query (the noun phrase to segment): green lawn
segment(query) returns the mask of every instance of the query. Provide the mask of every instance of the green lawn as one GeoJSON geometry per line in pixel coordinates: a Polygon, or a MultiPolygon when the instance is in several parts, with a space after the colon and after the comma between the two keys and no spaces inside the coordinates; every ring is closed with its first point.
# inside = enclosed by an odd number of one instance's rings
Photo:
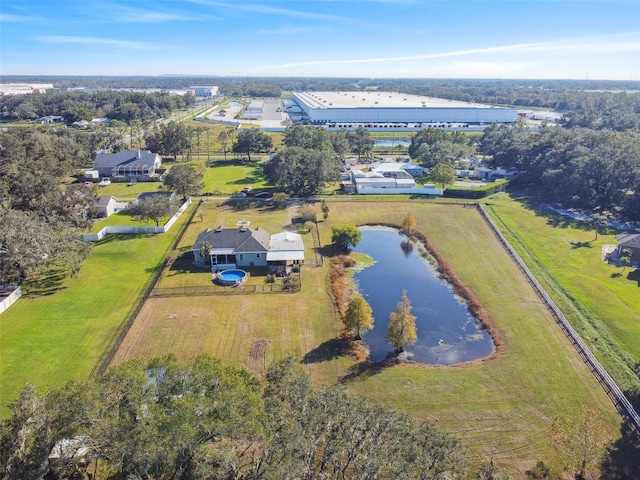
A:
{"type": "MultiPolygon", "coordinates": [[[[355,363],[338,339],[340,324],[328,292],[329,259],[319,268],[308,265],[303,268],[303,287],[300,293],[148,299],[114,360],[118,362],[137,355],[149,357],[172,352],[185,356],[206,352],[245,366],[260,376],[270,361],[292,354],[301,359],[315,386],[342,382],[351,391],[436,423],[438,427],[455,434],[469,446],[473,462],[490,457],[516,479],[539,459],[559,468],[560,460],[548,437],[551,420],[558,415],[569,416],[582,405],[592,405],[604,415],[610,429],[604,434],[614,436],[621,420],[603,391],[477,211],[458,205],[439,205],[426,200],[401,198],[359,201],[348,197],[327,198],[330,211],[327,221],[318,223],[325,254],[330,254],[331,226],[340,223],[400,223],[408,212],[417,219],[416,229],[427,236],[486,307],[501,339],[501,353],[488,361],[450,368],[413,366],[371,367],[355,363]]],[[[164,257],[186,214],[169,235],[140,237],[112,236],[98,244],[77,278],[67,280],[59,290],[47,293],[48,285],[42,284],[42,294],[24,297],[0,317],[2,361],[0,367],[3,407],[28,380],[43,388],[62,385],[67,379],[86,376],[110,343],[164,257]]],[[[504,195],[492,197],[489,208],[520,235],[527,234],[524,245],[548,245],[536,254],[550,262],[564,262],[565,273],[587,302],[604,287],[606,277],[621,288],[600,297],[601,310],[616,304],[616,315],[624,315],[626,301],[630,311],[638,312],[637,298],[622,277],[610,277],[617,269],[599,271],[600,264],[583,258],[598,248],[582,246],[594,233],[552,224],[504,195]],[[575,262],[559,259],[576,253],[583,253],[575,262]],[[592,288],[585,277],[594,277],[592,288]]],[[[267,202],[240,201],[223,204],[211,199],[200,208],[175,254],[187,254],[197,235],[206,227],[231,226],[243,218],[275,234],[293,222],[296,209],[273,210],[267,202]]],[[[169,268],[160,283],[167,286],[191,283],[201,273],[169,268]]],[[[243,171],[219,180],[227,184],[251,174],[243,171]]],[[[316,257],[309,236],[304,235],[308,259],[316,257]]],[[[634,333],[619,336],[633,344],[634,333]]]]}
{"type": "MultiPolygon", "coordinates": [[[[108,217],[97,221],[93,224],[90,230],[90,233],[97,233],[105,227],[108,226],[155,226],[155,222],[150,220],[144,221],[140,220],[137,216],[133,215],[130,210],[124,210],[115,213],[108,217]]],[[[165,217],[160,220],[160,225],[162,225],[171,217],[165,217]]]]}
{"type": "Polygon", "coordinates": [[[618,383],[622,389],[640,388],[640,384],[632,369],[635,363],[640,362],[640,272],[629,268],[623,269],[601,261],[601,250],[604,245],[617,244],[613,230],[600,234],[596,241],[594,230],[585,222],[576,221],[540,207],[528,207],[504,194],[494,196],[487,209],[498,222],[512,243],[590,347],[618,383]]]}
{"type": "Polygon", "coordinates": [[[0,416],[6,416],[8,403],[14,399],[27,381],[44,390],[62,385],[69,379],[86,377],[104,352],[109,348],[120,327],[137,304],[144,289],[167,254],[170,246],[188,217],[189,209],[167,234],[138,236],[132,235],[110,235],[97,244],[76,278],[60,279],[52,277],[41,279],[30,286],[32,293],[24,296],[0,317],[0,386],[0,416]]]}
{"type": "Polygon", "coordinates": [[[266,180],[262,173],[262,166],[256,162],[245,162],[241,164],[233,160],[218,160],[212,162],[211,166],[207,169],[204,179],[205,185],[204,192],[217,195],[231,195],[240,191],[245,187],[250,187],[254,190],[264,189],[267,185],[266,180]]]}
{"type": "MultiPolygon", "coordinates": [[[[115,361],[139,355],[150,357],[170,351],[186,356],[207,352],[242,365],[260,375],[270,361],[292,353],[301,359],[315,386],[342,382],[352,391],[419,417],[436,421],[440,427],[462,438],[470,447],[472,460],[477,461],[490,456],[516,478],[539,459],[558,467],[560,459],[548,439],[551,420],[558,415],[571,415],[582,404],[592,405],[602,412],[608,423],[608,435],[614,436],[620,421],[610,401],[476,210],[456,205],[437,205],[423,200],[367,201],[328,199],[330,210],[328,221],[319,223],[323,245],[330,244],[331,226],[337,223],[400,223],[408,211],[417,219],[417,229],[426,234],[483,302],[499,332],[504,350],[497,357],[485,362],[450,368],[432,368],[406,365],[384,368],[360,366],[347,354],[339,340],[340,324],[329,297],[327,281],[329,261],[321,268],[304,266],[302,292],[295,294],[258,294],[254,295],[149,299],[115,361]]],[[[204,210],[203,226],[197,216],[179,247],[186,252],[204,225],[233,224],[236,220],[246,218],[273,232],[288,224],[296,212],[260,210],[248,207],[241,210],[208,202],[204,210]]],[[[170,270],[162,282],[170,284],[190,276],[193,272],[170,270]]]]}
{"type": "Polygon", "coordinates": [[[145,192],[149,192],[162,190],[163,184],[162,182],[138,182],[134,185],[130,186],[126,183],[112,182],[111,184],[103,187],[96,187],[98,196],[113,196],[119,201],[135,200],[139,194],[145,192]]]}

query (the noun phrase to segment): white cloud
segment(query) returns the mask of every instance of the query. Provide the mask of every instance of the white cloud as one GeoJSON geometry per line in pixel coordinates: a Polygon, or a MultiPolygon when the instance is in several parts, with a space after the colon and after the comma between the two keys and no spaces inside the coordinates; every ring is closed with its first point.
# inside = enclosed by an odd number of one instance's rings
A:
{"type": "Polygon", "coordinates": [[[472,49],[391,57],[378,57],[338,60],[318,60],[299,62],[292,62],[279,65],[260,67],[255,70],[267,70],[281,68],[291,68],[307,66],[330,65],[342,65],[414,61],[474,55],[505,54],[521,54],[534,52],[561,53],[577,55],[585,55],[640,51],[640,38],[638,33],[630,33],[596,37],[592,37],[543,42],[511,44],[472,49]]]}
{"type": "Polygon", "coordinates": [[[227,9],[247,12],[252,13],[267,14],[302,19],[318,20],[327,21],[363,24],[370,24],[371,22],[364,21],[360,19],[329,14],[297,10],[287,9],[278,7],[274,7],[261,4],[255,4],[239,2],[234,4],[212,0],[185,0],[192,3],[214,7],[226,8],[227,9]]]}
{"type": "Polygon", "coordinates": [[[34,18],[29,16],[21,15],[14,14],[0,13],[0,22],[29,22],[33,20],[34,20],[34,18]]]}
{"type": "Polygon", "coordinates": [[[283,28],[271,29],[261,29],[256,31],[256,33],[261,34],[286,35],[292,34],[296,34],[309,33],[313,31],[313,29],[304,27],[281,27],[283,28]]]}
{"type": "Polygon", "coordinates": [[[104,16],[112,16],[113,21],[125,23],[153,23],[179,21],[202,21],[215,19],[213,17],[202,15],[185,15],[184,13],[172,11],[152,10],[136,8],[123,5],[116,5],[106,4],[104,9],[106,12],[104,16]],[[111,8],[111,12],[107,11],[111,8]]]}
{"type": "Polygon", "coordinates": [[[47,43],[62,43],[73,44],[96,45],[110,46],[128,49],[147,50],[162,49],[169,47],[151,43],[113,39],[91,37],[51,35],[37,37],[37,40],[47,43]]]}

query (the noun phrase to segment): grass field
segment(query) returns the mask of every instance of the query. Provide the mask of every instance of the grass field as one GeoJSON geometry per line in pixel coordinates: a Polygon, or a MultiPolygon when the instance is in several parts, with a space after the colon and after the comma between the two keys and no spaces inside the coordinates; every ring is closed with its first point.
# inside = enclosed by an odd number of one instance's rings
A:
{"type": "MultiPolygon", "coordinates": [[[[439,427],[456,434],[470,446],[472,458],[477,461],[490,456],[516,478],[541,458],[557,467],[559,460],[548,439],[550,423],[554,417],[572,415],[582,404],[593,405],[603,413],[610,428],[606,435],[615,435],[620,420],[609,400],[475,209],[412,200],[388,202],[329,201],[330,212],[328,220],[319,224],[323,245],[330,244],[330,226],[337,223],[400,223],[406,213],[411,212],[417,220],[417,229],[428,236],[485,305],[507,346],[504,354],[489,361],[451,368],[433,368],[413,366],[369,367],[358,364],[345,352],[345,345],[339,340],[340,324],[329,296],[327,283],[328,261],[323,268],[304,267],[302,292],[295,294],[258,294],[247,296],[190,297],[183,299],[152,298],[146,304],[117,355],[116,362],[138,355],[150,357],[172,351],[185,356],[207,352],[246,366],[255,373],[261,373],[270,361],[292,354],[300,358],[316,386],[342,382],[352,391],[420,417],[436,421],[439,427]]],[[[295,214],[287,211],[241,210],[207,201],[202,209],[204,222],[193,222],[179,248],[186,252],[204,225],[231,225],[243,217],[275,233],[290,223],[295,214]]]]}
{"type": "MultiPolygon", "coordinates": [[[[123,210],[113,214],[106,218],[97,221],[91,226],[90,233],[96,233],[103,229],[105,226],[155,226],[155,222],[151,220],[140,220],[138,216],[132,214],[131,210],[123,210]]],[[[160,225],[162,225],[171,217],[165,216],[160,219],[160,225]]]]}
{"type": "Polygon", "coordinates": [[[586,222],[577,221],[539,206],[527,206],[503,194],[494,197],[487,208],[500,224],[512,244],[519,252],[586,342],[623,390],[640,389],[639,381],[632,369],[640,360],[640,271],[629,268],[623,269],[601,261],[601,249],[606,244],[617,245],[614,230],[600,234],[596,241],[594,229],[586,222]]]}
{"type": "MultiPolygon", "coordinates": [[[[230,196],[241,191],[245,187],[250,187],[254,190],[261,191],[268,190],[266,180],[262,174],[262,165],[256,161],[240,163],[228,154],[228,161],[215,157],[211,160],[211,165],[204,174],[204,189],[202,193],[217,196],[230,196]]],[[[112,182],[109,186],[99,187],[98,194],[115,196],[119,201],[134,200],[140,193],[145,192],[162,190],[163,182],[139,182],[131,186],[126,183],[120,183],[112,182]]],[[[206,156],[201,156],[197,159],[177,162],[167,161],[163,163],[163,167],[170,170],[171,166],[182,164],[195,165],[199,162],[206,162],[206,156]]]]}
{"type": "Polygon", "coordinates": [[[187,210],[169,232],[163,235],[109,235],[97,244],[76,278],[50,277],[38,279],[25,287],[31,292],[25,295],[0,317],[0,349],[2,360],[0,364],[0,418],[8,415],[7,404],[16,397],[27,381],[44,390],[61,386],[69,379],[87,377],[103,353],[109,349],[120,327],[140,300],[143,291],[166,256],[172,243],[191,210],[187,210]]]}

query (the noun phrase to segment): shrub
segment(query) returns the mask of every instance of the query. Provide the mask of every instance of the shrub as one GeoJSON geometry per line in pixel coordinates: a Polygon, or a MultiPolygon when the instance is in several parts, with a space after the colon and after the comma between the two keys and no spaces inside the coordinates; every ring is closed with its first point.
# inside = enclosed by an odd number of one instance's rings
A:
{"type": "Polygon", "coordinates": [[[306,205],[301,207],[299,211],[300,216],[304,222],[317,222],[317,213],[316,208],[312,205],[306,205]]]}
{"type": "Polygon", "coordinates": [[[301,286],[301,282],[299,277],[297,276],[288,276],[283,279],[283,290],[286,291],[299,291],[301,286]]]}

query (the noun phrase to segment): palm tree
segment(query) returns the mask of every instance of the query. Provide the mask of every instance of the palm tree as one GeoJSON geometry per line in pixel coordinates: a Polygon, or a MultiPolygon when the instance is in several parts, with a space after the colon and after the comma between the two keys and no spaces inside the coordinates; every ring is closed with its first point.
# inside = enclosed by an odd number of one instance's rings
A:
{"type": "Polygon", "coordinates": [[[591,222],[595,230],[595,237],[594,241],[598,239],[598,234],[601,228],[605,228],[608,226],[608,222],[606,217],[600,214],[595,214],[591,216],[591,222]]]}

